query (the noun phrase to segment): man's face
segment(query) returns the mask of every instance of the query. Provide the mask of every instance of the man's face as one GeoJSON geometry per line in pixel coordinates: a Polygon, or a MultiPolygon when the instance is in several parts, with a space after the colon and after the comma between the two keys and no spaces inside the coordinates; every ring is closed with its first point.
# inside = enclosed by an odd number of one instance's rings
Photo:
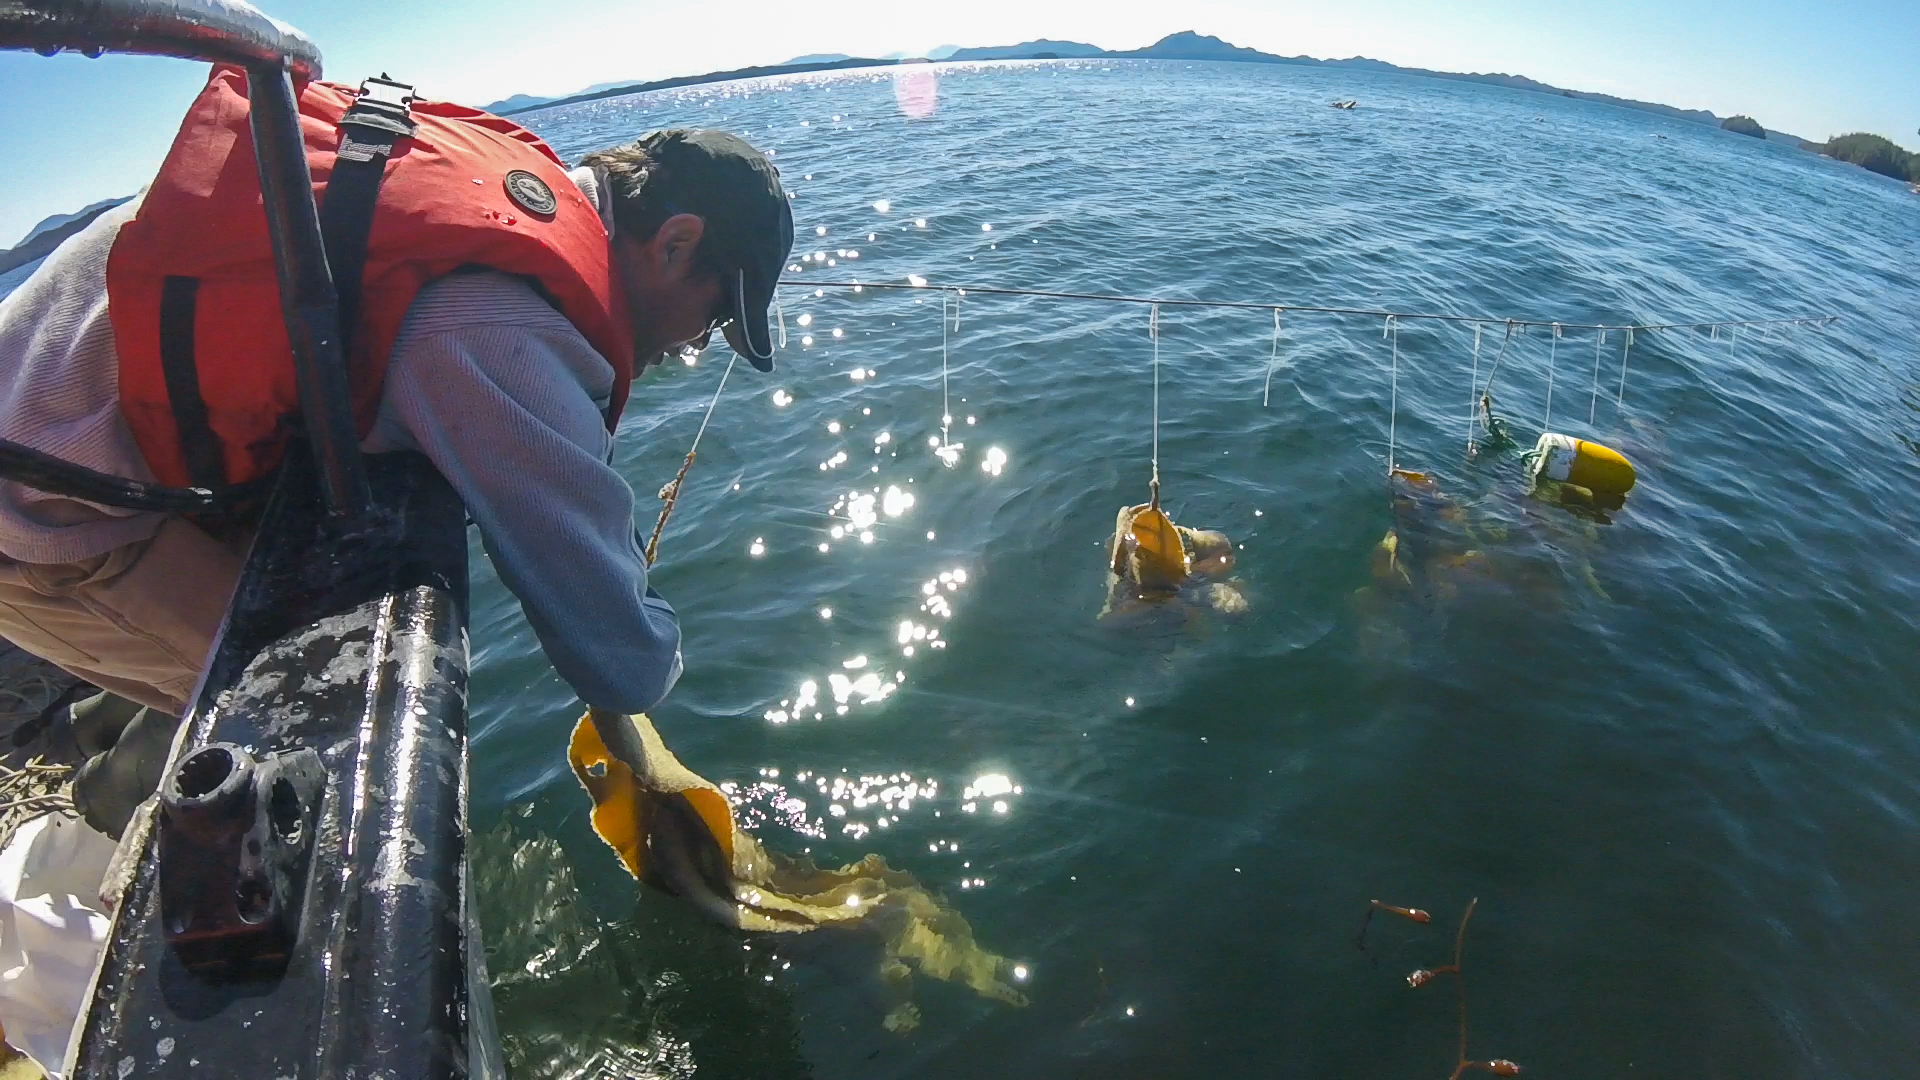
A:
{"type": "Polygon", "coordinates": [[[616,238],[613,249],[621,272],[624,293],[633,322],[636,375],[686,344],[704,349],[713,323],[731,313],[723,310],[726,294],[719,272],[697,268],[694,256],[704,231],[704,221],[696,215],[682,214],[671,217],[645,242],[616,238]]]}

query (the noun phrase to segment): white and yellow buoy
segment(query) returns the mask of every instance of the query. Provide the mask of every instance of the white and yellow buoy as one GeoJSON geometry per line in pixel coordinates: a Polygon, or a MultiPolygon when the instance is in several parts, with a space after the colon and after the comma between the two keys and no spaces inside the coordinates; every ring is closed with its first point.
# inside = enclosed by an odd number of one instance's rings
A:
{"type": "Polygon", "coordinates": [[[1533,478],[1537,482],[1543,479],[1585,488],[1604,499],[1617,499],[1624,496],[1637,482],[1635,467],[1620,453],[1601,444],[1556,433],[1549,432],[1541,435],[1531,455],[1533,462],[1533,478]]]}

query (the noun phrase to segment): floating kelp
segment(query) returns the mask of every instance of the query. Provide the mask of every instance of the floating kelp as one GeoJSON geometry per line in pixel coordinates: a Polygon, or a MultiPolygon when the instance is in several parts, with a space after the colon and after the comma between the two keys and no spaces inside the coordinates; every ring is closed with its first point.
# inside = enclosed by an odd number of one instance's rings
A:
{"type": "MultiPolygon", "coordinates": [[[[677,761],[645,715],[624,716],[591,708],[575,726],[568,761],[593,800],[592,825],[635,878],[687,900],[708,918],[723,925],[756,932],[803,933],[830,927],[861,928],[879,934],[885,945],[883,974],[889,983],[904,984],[913,971],[968,986],[983,996],[1023,1006],[1012,962],[977,945],[967,920],[905,871],[893,869],[877,854],[834,870],[769,850],[734,824],[731,804],[718,788],[677,761]]],[[[917,1009],[904,1002],[887,1017],[887,1027],[903,1031],[917,1024],[917,1009]]]]}
{"type": "Polygon", "coordinates": [[[1192,529],[1177,525],[1164,511],[1150,503],[1121,508],[1109,546],[1109,595],[1101,619],[1175,600],[1229,614],[1244,612],[1248,606],[1238,581],[1229,578],[1235,565],[1234,546],[1230,539],[1217,531],[1192,529]]]}

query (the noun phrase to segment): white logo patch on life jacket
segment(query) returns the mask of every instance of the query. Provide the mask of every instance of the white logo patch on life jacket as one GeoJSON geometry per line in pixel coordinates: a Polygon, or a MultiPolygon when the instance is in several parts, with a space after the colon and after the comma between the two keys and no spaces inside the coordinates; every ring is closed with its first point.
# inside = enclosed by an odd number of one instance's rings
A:
{"type": "Polygon", "coordinates": [[[538,215],[551,215],[557,210],[557,200],[549,186],[533,173],[522,170],[514,170],[507,173],[504,182],[505,191],[513,201],[528,212],[538,215]]]}

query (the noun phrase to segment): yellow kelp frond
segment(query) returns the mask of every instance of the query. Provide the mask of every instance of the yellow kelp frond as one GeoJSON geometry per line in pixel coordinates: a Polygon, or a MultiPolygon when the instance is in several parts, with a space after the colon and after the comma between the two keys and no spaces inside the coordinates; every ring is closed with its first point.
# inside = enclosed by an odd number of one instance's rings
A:
{"type": "Polygon", "coordinates": [[[690,805],[729,865],[734,859],[734,826],[729,804],[718,788],[678,763],[643,713],[628,717],[592,709],[578,721],[569,746],[569,761],[577,778],[593,799],[592,823],[597,834],[613,848],[634,877],[645,879],[649,872],[647,840],[664,795],[681,794],[690,805]],[[599,726],[611,724],[624,725],[641,752],[639,757],[648,775],[637,779],[632,769],[607,749],[599,726]]]}
{"type": "Polygon", "coordinates": [[[1377,582],[1386,585],[1411,585],[1411,579],[1400,561],[1398,532],[1390,527],[1372,551],[1370,562],[1372,575],[1377,582]]]}
{"type": "MultiPolygon", "coordinates": [[[[890,964],[904,962],[933,977],[962,982],[983,995],[1021,1005],[1026,1001],[1003,974],[1012,970],[1011,962],[978,946],[965,919],[906,872],[892,869],[875,853],[835,871],[767,850],[734,823],[729,802],[716,786],[686,768],[669,752],[647,717],[591,710],[576,725],[569,748],[569,764],[594,803],[590,819],[595,831],[636,878],[688,900],[717,921],[748,931],[798,933],[833,925],[869,927],[883,935],[890,964]]],[[[908,1013],[902,1012],[894,1023],[904,1027],[908,1013]]]]}
{"type": "Polygon", "coordinates": [[[1187,553],[1177,528],[1164,512],[1149,505],[1122,508],[1117,517],[1113,551],[1113,570],[1120,577],[1147,591],[1168,591],[1176,589],[1186,581],[1190,568],[1187,553]]]}

